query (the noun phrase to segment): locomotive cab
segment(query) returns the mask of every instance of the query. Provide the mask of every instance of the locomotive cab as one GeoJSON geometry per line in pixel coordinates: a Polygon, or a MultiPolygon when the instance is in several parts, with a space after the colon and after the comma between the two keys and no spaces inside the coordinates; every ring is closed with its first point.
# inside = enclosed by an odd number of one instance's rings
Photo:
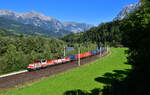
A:
{"type": "Polygon", "coordinates": [[[37,60],[35,61],[37,62],[30,64],[29,65],[27,68],[28,71],[39,69],[47,66],[46,62],[47,64],[47,60],[43,59],[39,59],[37,60]]]}
{"type": "Polygon", "coordinates": [[[41,68],[43,68],[47,66],[47,60],[45,59],[40,59],[36,61],[36,63],[40,63],[41,65],[40,69],[41,68]]]}
{"type": "Polygon", "coordinates": [[[36,63],[46,64],[47,60],[45,59],[40,59],[36,60],[36,63]]]}
{"type": "Polygon", "coordinates": [[[44,64],[46,64],[47,60],[43,59],[41,59],[41,63],[44,64]]]}

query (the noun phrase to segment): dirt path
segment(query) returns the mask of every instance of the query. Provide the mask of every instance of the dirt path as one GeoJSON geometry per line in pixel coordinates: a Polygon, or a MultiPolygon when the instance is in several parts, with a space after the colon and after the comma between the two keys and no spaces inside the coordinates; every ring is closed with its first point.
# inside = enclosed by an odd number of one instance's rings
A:
{"type": "MultiPolygon", "coordinates": [[[[2,78],[0,78],[0,89],[5,89],[13,87],[17,85],[23,84],[27,82],[29,82],[33,80],[37,80],[43,77],[46,77],[60,73],[74,68],[77,67],[78,67],[77,61],[72,61],[74,62],[70,62],[65,64],[61,64],[45,68],[46,69],[42,69],[30,72],[27,72],[15,75],[2,78]]],[[[92,56],[81,60],[81,65],[83,65],[91,62],[95,60],[100,58],[100,57],[99,53],[98,55],[92,56]]],[[[102,53],[103,56],[107,55],[106,51],[102,53]]]]}

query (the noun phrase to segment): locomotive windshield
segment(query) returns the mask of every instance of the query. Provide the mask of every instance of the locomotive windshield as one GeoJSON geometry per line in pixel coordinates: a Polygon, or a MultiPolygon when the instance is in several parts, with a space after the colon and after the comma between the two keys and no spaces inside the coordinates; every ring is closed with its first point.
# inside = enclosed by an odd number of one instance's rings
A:
{"type": "Polygon", "coordinates": [[[46,62],[46,60],[44,59],[42,59],[41,62],[46,62]]]}

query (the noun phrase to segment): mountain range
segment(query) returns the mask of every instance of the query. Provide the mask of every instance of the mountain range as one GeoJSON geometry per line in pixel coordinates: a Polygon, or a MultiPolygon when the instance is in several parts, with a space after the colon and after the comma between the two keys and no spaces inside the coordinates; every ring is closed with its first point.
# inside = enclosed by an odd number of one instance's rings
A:
{"type": "Polygon", "coordinates": [[[113,19],[115,20],[121,20],[126,17],[127,17],[127,13],[131,13],[135,11],[135,9],[138,9],[140,7],[141,3],[140,1],[134,4],[131,4],[124,7],[117,16],[117,17],[113,19]]]}
{"type": "Polygon", "coordinates": [[[39,27],[46,30],[58,32],[61,30],[67,31],[75,33],[81,32],[89,29],[92,27],[93,27],[93,25],[84,23],[68,22],[61,22],[58,20],[54,18],[49,16],[45,16],[44,14],[38,13],[34,11],[32,11],[24,13],[17,13],[9,10],[3,9],[1,9],[0,12],[0,16],[5,18],[19,22],[23,24],[28,24],[39,27]]]}
{"type": "Polygon", "coordinates": [[[29,35],[33,35],[37,36],[40,35],[46,37],[58,37],[56,38],[60,37],[64,37],[62,36],[66,35],[71,33],[68,31],[63,30],[59,30],[59,32],[57,31],[52,31],[46,30],[37,26],[32,25],[28,24],[24,24],[16,21],[15,20],[11,20],[3,17],[0,17],[0,30],[3,29],[7,31],[6,35],[7,34],[18,36],[22,35],[20,34],[29,35]]]}
{"type": "MultiPolygon", "coordinates": [[[[27,12],[23,13],[17,13],[9,10],[3,9],[1,9],[0,12],[0,28],[5,29],[9,31],[13,31],[15,34],[19,34],[32,35],[30,34],[37,35],[42,35],[48,37],[63,37],[63,36],[68,34],[72,32],[75,33],[76,33],[88,30],[94,26],[94,25],[84,23],[68,22],[62,22],[58,20],[55,18],[48,16],[43,15],[45,14],[38,13],[34,11],[27,12]]],[[[114,20],[121,20],[126,17],[127,17],[127,13],[131,13],[135,11],[134,10],[139,8],[141,4],[140,1],[135,4],[131,4],[127,6],[124,7],[116,17],[114,20]]]]}

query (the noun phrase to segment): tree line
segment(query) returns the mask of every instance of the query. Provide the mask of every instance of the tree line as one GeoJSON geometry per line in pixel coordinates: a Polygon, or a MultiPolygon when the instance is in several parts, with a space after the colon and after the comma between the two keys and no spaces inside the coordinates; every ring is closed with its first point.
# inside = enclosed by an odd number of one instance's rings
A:
{"type": "Polygon", "coordinates": [[[127,94],[128,95],[147,95],[148,92],[149,94],[150,82],[150,77],[149,79],[150,69],[149,59],[150,51],[150,13],[150,1],[148,0],[141,0],[141,7],[138,9],[133,13],[129,14],[127,18],[123,20],[121,26],[122,24],[123,37],[122,35],[123,43],[130,49],[127,51],[128,55],[128,59],[127,63],[132,65],[132,68],[125,81],[128,84],[126,88],[127,94]]]}
{"type": "Polygon", "coordinates": [[[62,40],[63,40],[68,43],[86,43],[88,42],[95,43],[99,46],[103,46],[107,44],[108,45],[114,46],[118,44],[122,44],[121,43],[122,38],[121,37],[122,33],[120,27],[120,21],[111,21],[113,22],[101,23],[98,27],[94,27],[87,31],[76,34],[71,33],[71,34],[68,35],[63,37],[62,40]]]}

